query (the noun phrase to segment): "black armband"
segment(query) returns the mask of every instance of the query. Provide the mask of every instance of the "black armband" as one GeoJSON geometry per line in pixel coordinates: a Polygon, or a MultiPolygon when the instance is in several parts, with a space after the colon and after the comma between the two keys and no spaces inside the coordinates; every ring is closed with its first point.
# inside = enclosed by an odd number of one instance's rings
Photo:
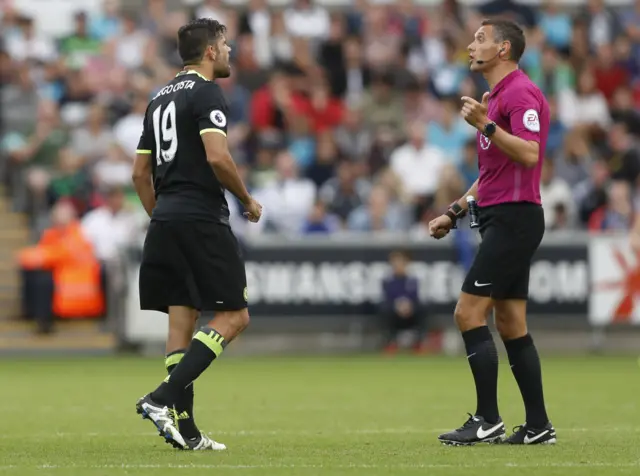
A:
{"type": "Polygon", "coordinates": [[[466,210],[460,206],[457,202],[454,202],[449,208],[445,214],[451,219],[454,225],[458,219],[463,218],[466,214],[466,210]]]}

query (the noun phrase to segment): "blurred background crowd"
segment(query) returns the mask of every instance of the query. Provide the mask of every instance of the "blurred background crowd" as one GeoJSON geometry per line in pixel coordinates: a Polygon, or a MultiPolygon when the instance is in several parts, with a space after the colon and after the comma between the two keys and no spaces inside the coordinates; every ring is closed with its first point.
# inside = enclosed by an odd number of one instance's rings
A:
{"type": "Polygon", "coordinates": [[[535,9],[505,0],[496,0],[470,8],[455,0],[445,0],[426,8],[409,0],[382,2],[353,1],[343,8],[330,10],[311,0],[296,0],[283,8],[272,8],[263,0],[252,0],[230,7],[223,1],[105,0],[94,10],[77,9],[65,32],[24,6],[31,0],[3,1],[0,51],[3,121],[0,136],[0,173],[14,210],[28,214],[35,237],[54,222],[80,218],[82,231],[94,244],[100,259],[106,259],[120,243],[139,238],[145,221],[130,186],[131,167],[148,100],[182,68],[174,37],[179,26],[194,17],[213,17],[226,25],[233,63],[233,76],[218,82],[226,93],[231,113],[228,138],[234,158],[253,195],[265,206],[264,220],[257,226],[246,227],[236,200],[229,196],[237,233],[329,234],[344,231],[394,231],[425,235],[427,222],[466,190],[477,177],[475,131],[459,117],[460,95],[479,97],[488,89],[482,77],[468,73],[466,48],[483,17],[503,15],[516,19],[526,29],[527,49],[520,65],[545,92],[552,109],[552,123],[544,168],[542,192],[548,230],[628,230],[638,205],[640,73],[640,0],[623,8],[611,9],[601,0],[591,0],[570,11],[551,1],[535,9]]]}

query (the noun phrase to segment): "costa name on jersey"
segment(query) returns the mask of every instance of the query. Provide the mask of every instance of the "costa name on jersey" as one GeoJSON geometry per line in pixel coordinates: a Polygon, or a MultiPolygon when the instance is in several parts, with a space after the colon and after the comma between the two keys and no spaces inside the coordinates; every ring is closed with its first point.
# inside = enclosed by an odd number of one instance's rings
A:
{"type": "Polygon", "coordinates": [[[164,221],[185,220],[195,220],[214,221],[229,226],[229,212],[224,190],[207,161],[206,153],[200,136],[205,133],[219,133],[226,136],[228,107],[220,87],[195,71],[183,71],[157,93],[150,103],[145,114],[143,133],[138,148],[138,153],[147,153],[152,155],[153,178],[157,202],[151,219],[164,221]]]}

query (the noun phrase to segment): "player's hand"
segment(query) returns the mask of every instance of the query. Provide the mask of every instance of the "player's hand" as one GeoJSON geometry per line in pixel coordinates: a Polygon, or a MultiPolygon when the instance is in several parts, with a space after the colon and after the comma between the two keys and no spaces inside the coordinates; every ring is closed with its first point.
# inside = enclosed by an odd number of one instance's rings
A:
{"type": "Polygon", "coordinates": [[[243,214],[248,220],[254,223],[258,222],[262,214],[262,205],[258,203],[255,199],[251,198],[249,202],[244,205],[246,211],[243,214]]]}
{"type": "Polygon", "coordinates": [[[444,237],[448,234],[452,227],[453,223],[450,217],[446,215],[442,215],[434,219],[429,222],[429,230],[430,236],[436,239],[440,239],[444,237]]]}
{"type": "Polygon", "coordinates": [[[460,99],[464,102],[460,113],[466,122],[482,132],[484,127],[489,121],[487,114],[489,93],[488,92],[483,95],[481,103],[470,97],[464,96],[460,99]]]}

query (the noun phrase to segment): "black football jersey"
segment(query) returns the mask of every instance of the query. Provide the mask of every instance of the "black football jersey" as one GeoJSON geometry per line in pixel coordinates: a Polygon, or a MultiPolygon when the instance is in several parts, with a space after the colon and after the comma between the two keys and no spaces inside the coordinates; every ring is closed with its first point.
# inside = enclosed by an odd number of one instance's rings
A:
{"type": "Polygon", "coordinates": [[[225,191],[208,163],[201,135],[207,133],[218,133],[226,136],[228,108],[220,87],[195,71],[183,71],[157,93],[150,103],[145,114],[144,126],[137,153],[151,155],[156,204],[151,218],[157,220],[203,220],[229,224],[229,209],[224,195],[225,191]]]}

